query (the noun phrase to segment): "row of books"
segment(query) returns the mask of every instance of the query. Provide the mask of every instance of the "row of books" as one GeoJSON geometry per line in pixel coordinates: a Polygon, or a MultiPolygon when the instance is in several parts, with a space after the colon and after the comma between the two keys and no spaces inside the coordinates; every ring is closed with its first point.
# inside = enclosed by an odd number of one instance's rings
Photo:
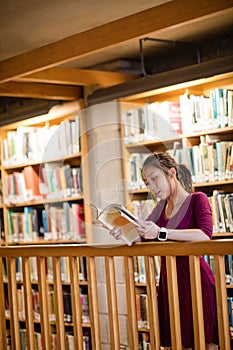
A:
{"type": "Polygon", "coordinates": [[[75,196],[79,195],[82,191],[82,180],[80,167],[72,167],[68,164],[63,165],[59,163],[46,163],[40,168],[31,166],[27,166],[21,171],[14,171],[13,173],[9,174],[4,177],[4,204],[19,204],[34,200],[51,200],[75,196]]]}
{"type": "Polygon", "coordinates": [[[85,231],[84,205],[81,203],[64,202],[56,205],[50,205],[46,204],[43,209],[31,207],[24,207],[21,209],[16,210],[10,209],[7,211],[8,227],[8,238],[9,242],[21,242],[36,241],[40,238],[47,240],[54,240],[59,239],[75,241],[80,241],[81,239],[85,239],[85,231]]]}
{"type": "MultiPolygon", "coordinates": [[[[27,348],[26,329],[22,328],[20,328],[20,342],[21,350],[27,350],[27,348]]],[[[34,333],[35,347],[36,350],[41,350],[43,349],[42,344],[42,336],[40,332],[35,331],[34,333]]],[[[13,350],[12,346],[11,345],[11,338],[10,331],[7,336],[7,341],[8,347],[7,345],[7,350],[13,350]]]]}
{"type": "MultiPolygon", "coordinates": [[[[231,255],[225,255],[224,258],[225,270],[225,274],[226,284],[229,285],[233,285],[233,256],[231,255]]],[[[212,255],[204,255],[204,258],[210,266],[214,274],[214,256],[212,255]]]]}
{"type": "Polygon", "coordinates": [[[233,91],[225,88],[217,88],[210,91],[210,96],[199,95],[195,95],[187,93],[179,97],[179,102],[167,101],[150,103],[140,108],[136,108],[122,112],[122,118],[125,143],[137,142],[149,140],[163,140],[176,138],[183,134],[188,134],[199,131],[221,128],[222,127],[233,126],[233,91]]]}
{"type": "MultiPolygon", "coordinates": [[[[72,314],[71,293],[68,291],[63,291],[64,320],[65,323],[72,323],[72,314]]],[[[17,299],[18,315],[20,320],[23,321],[25,320],[25,294],[24,287],[22,284],[17,290],[17,299]]],[[[82,322],[85,324],[90,324],[89,299],[87,293],[80,292],[80,298],[82,309],[82,322]]],[[[32,297],[33,317],[35,321],[40,321],[40,306],[39,293],[37,289],[32,289],[32,297]]],[[[52,289],[48,291],[48,306],[49,318],[50,322],[56,322],[56,316],[54,290],[52,289]]],[[[3,297],[5,298],[5,313],[6,317],[10,317],[10,306],[7,294],[3,297]]]]}
{"type": "Polygon", "coordinates": [[[79,167],[70,166],[68,163],[64,165],[60,163],[45,163],[41,170],[42,175],[41,176],[42,183],[40,186],[40,190],[41,194],[46,196],[47,199],[56,199],[65,197],[70,196],[76,196],[82,192],[82,183],[81,168],[79,167]]]}
{"type": "MultiPolygon", "coordinates": [[[[202,137],[200,145],[195,145],[191,147],[182,147],[179,142],[175,144],[173,149],[169,149],[166,151],[173,156],[178,163],[186,164],[192,175],[192,179],[194,183],[212,182],[215,181],[228,180],[233,178],[233,141],[218,141],[211,139],[202,137]]],[[[127,185],[129,190],[142,189],[146,187],[142,178],[141,171],[144,162],[150,153],[145,152],[139,153],[133,152],[126,162],[126,169],[127,185]]]]}
{"type": "Polygon", "coordinates": [[[62,158],[63,160],[66,156],[80,152],[80,123],[79,116],[77,115],[70,119],[66,119],[59,124],[50,126],[46,125],[42,127],[38,127],[27,126],[29,127],[19,126],[16,130],[8,131],[6,138],[2,140],[3,166],[22,164],[35,161],[39,162],[62,158]]]}
{"type": "MultiPolygon", "coordinates": [[[[65,334],[66,342],[66,350],[76,350],[75,339],[74,341],[74,336],[72,333],[68,332],[65,334]]],[[[21,328],[20,331],[20,338],[21,350],[28,350],[27,346],[26,333],[26,329],[21,328]]],[[[38,350],[43,350],[42,341],[42,334],[39,332],[34,332],[35,342],[35,349],[38,350]]],[[[83,350],[91,350],[91,339],[90,335],[84,335],[83,338],[83,350]]],[[[51,350],[58,350],[57,334],[52,333],[51,336],[51,340],[50,344],[51,346],[51,350]]],[[[11,340],[10,331],[7,336],[8,345],[7,346],[7,350],[13,350],[12,346],[11,345],[11,340]]]]}
{"type": "Polygon", "coordinates": [[[174,147],[174,149],[169,151],[174,158],[176,159],[177,163],[185,163],[190,170],[192,174],[192,178],[194,183],[199,183],[225,180],[232,179],[233,175],[233,141],[219,140],[216,136],[212,135],[213,136],[208,135],[205,137],[201,135],[201,142],[199,145],[195,145],[191,147],[174,147]]]}
{"type": "Polygon", "coordinates": [[[182,133],[182,123],[181,119],[180,106],[179,102],[170,102],[166,101],[161,103],[153,103],[146,105],[141,108],[128,110],[129,111],[122,112],[122,118],[124,138],[125,143],[131,143],[149,140],[163,140],[175,138],[180,137],[182,133]]]}
{"type": "Polygon", "coordinates": [[[144,220],[147,218],[154,208],[157,202],[157,200],[155,199],[147,199],[145,200],[133,200],[130,204],[130,211],[140,220],[144,220]]]}
{"type": "MultiPolygon", "coordinates": [[[[71,295],[70,291],[65,290],[67,291],[63,291],[63,296],[64,316],[64,322],[66,323],[70,323],[70,325],[73,321],[72,312],[72,306],[71,295]]],[[[91,323],[90,322],[89,300],[88,294],[81,290],[83,289],[81,287],[80,299],[82,310],[82,323],[87,324],[91,323]]],[[[54,290],[50,290],[49,293],[49,317],[51,322],[55,322],[56,320],[55,302],[54,297],[54,290]]]]}
{"type": "Polygon", "coordinates": [[[229,232],[233,232],[233,192],[231,193],[225,193],[222,191],[214,190],[212,196],[208,196],[209,200],[212,211],[213,227],[213,233],[229,232]]]}
{"type": "MultiPolygon", "coordinates": [[[[135,256],[133,257],[134,265],[134,281],[137,283],[146,283],[146,279],[145,262],[145,257],[143,256],[135,256]]],[[[159,282],[160,272],[160,256],[154,256],[155,268],[156,277],[156,281],[157,283],[159,282]]]]}
{"type": "MultiPolygon", "coordinates": [[[[70,282],[70,273],[69,258],[67,257],[60,257],[61,265],[61,276],[62,282],[70,282]]],[[[86,281],[87,279],[86,259],[86,257],[77,257],[77,261],[79,270],[79,277],[78,275],[79,281],[86,281]]],[[[53,280],[53,276],[51,262],[52,264],[51,257],[50,260],[48,262],[48,278],[49,280],[53,280]],[[51,279],[50,277],[51,275],[51,279]]]]}
{"type": "MultiPolygon", "coordinates": [[[[77,257],[78,274],[77,278],[80,282],[83,281],[87,281],[87,280],[86,257],[77,257]]],[[[61,276],[62,282],[70,282],[70,276],[69,261],[68,257],[60,257],[61,267],[61,271],[62,275],[61,276]]],[[[36,257],[30,257],[29,262],[30,260],[30,277],[32,282],[38,282],[38,276],[37,261],[36,257]]],[[[23,279],[22,264],[22,258],[18,256],[15,260],[16,268],[16,280],[21,283],[23,279]]],[[[53,273],[52,258],[47,256],[46,261],[46,266],[47,280],[51,282],[53,281],[53,273]]],[[[7,270],[6,261],[4,258],[2,261],[2,271],[4,280],[7,281],[8,276],[7,275],[7,270]]],[[[72,276],[73,278],[76,276],[72,276]]]]}
{"type": "MultiPolygon", "coordinates": [[[[77,349],[74,337],[74,335],[70,333],[66,333],[66,349],[69,350],[75,350],[77,349]]],[[[91,343],[91,339],[90,335],[83,335],[83,350],[91,350],[92,348],[91,343]]],[[[58,349],[57,340],[57,336],[56,334],[52,334],[51,339],[51,350],[60,350],[58,349]]]]}
{"type": "Polygon", "coordinates": [[[152,350],[152,348],[150,342],[150,336],[148,332],[139,332],[139,350],[152,350]]]}
{"type": "Polygon", "coordinates": [[[200,131],[208,129],[213,129],[230,126],[233,126],[233,91],[229,89],[219,87],[211,90],[210,89],[209,96],[199,95],[190,94],[186,93],[180,96],[180,103],[182,119],[182,123],[183,133],[186,134],[191,133],[196,131],[200,131]]]}

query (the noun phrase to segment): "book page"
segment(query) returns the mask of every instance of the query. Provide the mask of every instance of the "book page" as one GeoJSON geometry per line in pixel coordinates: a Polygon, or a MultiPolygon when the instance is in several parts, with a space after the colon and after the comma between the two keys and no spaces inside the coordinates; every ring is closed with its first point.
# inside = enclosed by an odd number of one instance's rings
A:
{"type": "Polygon", "coordinates": [[[122,239],[129,245],[139,237],[139,235],[136,227],[138,223],[132,223],[130,217],[128,220],[124,212],[122,217],[122,213],[114,208],[109,208],[108,210],[104,211],[99,215],[98,220],[102,222],[108,229],[111,229],[115,227],[120,227],[122,231],[123,235],[122,239]]]}

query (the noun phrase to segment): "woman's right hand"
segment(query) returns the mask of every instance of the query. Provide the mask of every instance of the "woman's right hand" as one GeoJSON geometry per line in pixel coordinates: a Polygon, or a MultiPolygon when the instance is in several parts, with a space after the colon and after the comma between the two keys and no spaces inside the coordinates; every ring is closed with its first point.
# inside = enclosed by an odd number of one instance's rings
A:
{"type": "Polygon", "coordinates": [[[117,227],[115,227],[109,231],[110,233],[113,237],[114,238],[117,240],[121,239],[122,235],[122,231],[121,228],[117,227]]]}

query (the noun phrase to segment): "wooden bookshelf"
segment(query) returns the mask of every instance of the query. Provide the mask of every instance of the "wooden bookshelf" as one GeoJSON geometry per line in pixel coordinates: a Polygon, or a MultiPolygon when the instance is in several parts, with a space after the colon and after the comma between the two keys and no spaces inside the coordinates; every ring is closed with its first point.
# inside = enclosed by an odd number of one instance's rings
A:
{"type": "MultiPolygon", "coordinates": [[[[21,213],[26,207],[36,209],[38,216],[43,208],[56,207],[61,208],[67,202],[70,208],[75,204],[81,206],[87,216],[87,221],[90,220],[90,211],[83,198],[83,178],[87,178],[81,172],[82,157],[86,149],[85,140],[85,133],[82,132],[82,117],[78,115],[80,110],[83,105],[82,101],[70,102],[42,116],[31,118],[18,123],[10,124],[1,128],[1,187],[3,192],[0,212],[2,217],[1,221],[4,229],[2,244],[25,243],[22,238],[19,242],[10,240],[9,211],[21,213]],[[28,177],[31,182],[30,186],[26,184],[26,169],[29,170],[28,177]]],[[[92,240],[89,232],[86,236],[75,237],[74,241],[82,243],[92,240]]],[[[43,234],[38,233],[38,237],[30,240],[32,244],[37,244],[43,239],[43,234]]],[[[69,241],[66,234],[63,239],[59,236],[54,238],[54,243],[69,241]]],[[[41,231],[43,231],[43,225],[41,225],[41,231]]]]}
{"type": "MultiPolygon", "coordinates": [[[[85,244],[92,241],[90,234],[85,234],[85,225],[88,220],[89,208],[84,199],[85,180],[83,184],[81,179],[86,177],[81,171],[82,157],[86,154],[85,135],[82,130],[82,117],[79,112],[83,104],[81,100],[63,105],[62,110],[56,109],[55,113],[8,125],[1,128],[1,168],[2,200],[0,209],[2,232],[1,246],[8,247],[28,247],[28,249],[38,248],[44,245],[53,246],[85,244]],[[22,152],[30,139],[35,144],[38,139],[36,133],[43,139],[43,130],[48,137],[48,143],[44,142],[45,148],[37,155],[22,152]],[[26,227],[26,212],[32,208],[36,211],[38,224],[36,234],[28,239],[25,233],[26,227]],[[16,237],[14,230],[12,235],[9,220],[10,212],[22,222],[21,230],[16,237]],[[60,220],[53,223],[53,229],[46,233],[43,218],[38,214],[43,212],[47,213],[46,218],[51,221],[60,220]],[[17,184],[19,192],[10,192],[9,182],[18,179],[22,181],[17,184]],[[28,168],[31,179],[31,191],[27,189],[24,170],[28,168]],[[56,138],[57,131],[62,148],[60,154],[57,150],[58,142],[51,142],[50,138],[56,138]],[[43,153],[50,141],[52,150],[48,157],[43,153]],[[15,155],[11,157],[10,150],[13,145],[15,155]],[[81,218],[77,211],[80,207],[83,212],[81,218]],[[67,231],[67,219],[71,230],[67,231]],[[21,144],[24,135],[25,145],[21,144]],[[51,183],[47,180],[51,174],[51,183]],[[53,182],[56,174],[57,183],[53,182]],[[25,136],[27,132],[34,135],[25,136]],[[57,210],[53,215],[51,209],[57,210]],[[9,157],[5,157],[8,151],[9,157]],[[46,180],[43,175],[47,176],[46,180]],[[55,230],[55,234],[51,233],[55,230]]],[[[19,342],[26,343],[25,337],[31,336],[27,341],[34,347],[43,342],[44,348],[50,348],[60,341],[60,348],[66,348],[66,342],[74,342],[75,319],[70,306],[72,297],[72,303],[79,304],[80,319],[79,334],[83,334],[79,340],[79,347],[85,340],[87,349],[91,338],[91,327],[90,320],[82,311],[83,304],[71,294],[75,289],[88,298],[89,290],[87,279],[86,262],[85,257],[78,257],[71,268],[69,264],[69,258],[61,257],[54,259],[47,257],[40,261],[35,259],[26,260],[22,257],[18,257],[15,262],[15,266],[10,267],[3,258],[2,265],[6,273],[3,277],[3,293],[7,304],[17,299],[17,312],[13,315],[10,310],[5,309],[5,325],[7,335],[14,326],[12,319],[17,319],[18,334],[15,338],[11,338],[12,346],[20,347],[19,342]],[[27,298],[32,293],[32,301],[29,300],[27,310],[23,306],[27,298]],[[25,334],[28,323],[32,332],[25,334]],[[76,278],[74,282],[70,277],[71,270],[76,278]],[[59,341],[58,332],[62,333],[63,339],[59,341]],[[30,316],[27,320],[26,313],[30,311],[30,316]],[[12,288],[16,289],[11,297],[12,288]],[[60,301],[64,299],[64,306],[60,301]],[[61,316],[55,317],[58,312],[61,316]],[[34,331],[36,335],[33,340],[34,331]],[[42,301],[46,299],[46,304],[42,301]],[[38,299],[40,294],[40,303],[38,299]]],[[[30,220],[31,235],[33,230],[31,215],[30,220]]],[[[79,294],[74,295],[78,298],[79,294]]]]}
{"type": "MultiPolygon", "coordinates": [[[[146,203],[153,198],[141,180],[141,174],[140,170],[144,159],[154,151],[168,151],[172,153],[175,145],[182,156],[181,150],[187,148],[199,147],[203,139],[213,139],[215,136],[220,142],[225,141],[232,142],[229,146],[229,152],[233,152],[233,114],[233,110],[229,111],[227,125],[219,125],[219,127],[214,127],[214,119],[213,122],[213,126],[203,129],[203,125],[196,125],[188,131],[186,122],[186,132],[171,133],[166,137],[164,131],[166,127],[169,131],[170,123],[168,119],[163,124],[158,119],[154,121],[150,108],[154,108],[156,116],[160,113],[160,105],[167,103],[172,105],[181,101],[181,95],[190,96],[203,96],[202,99],[205,99],[206,107],[210,103],[212,91],[219,91],[214,89],[222,88],[232,90],[233,86],[233,73],[227,73],[227,74],[206,78],[202,80],[191,81],[190,83],[181,84],[166,87],[144,93],[131,96],[121,100],[121,111],[122,117],[121,132],[123,143],[123,164],[124,178],[127,184],[125,191],[126,202],[129,209],[134,209],[134,214],[142,213],[141,219],[145,219],[151,211],[151,208],[146,208],[146,203]],[[134,206],[134,202],[138,202],[138,206],[134,206]],[[152,130],[154,125],[157,130],[152,130]]],[[[197,178],[193,172],[193,191],[202,191],[211,197],[215,191],[221,191],[233,194],[233,173],[232,169],[233,163],[233,157],[231,157],[231,167],[226,175],[222,177],[218,174],[219,178],[213,178],[205,179],[204,172],[202,177],[197,178]]],[[[214,230],[213,237],[215,240],[227,238],[233,239],[233,225],[229,228],[218,231],[213,223],[214,230]]],[[[139,338],[143,341],[147,341],[150,330],[146,328],[142,328],[138,325],[139,338]]],[[[135,281],[135,297],[139,292],[147,293],[147,289],[143,282],[135,281]]],[[[226,277],[227,295],[232,297],[232,284],[228,284],[226,277]]],[[[183,118],[188,117],[182,109],[180,103],[180,119],[183,124],[183,118]]],[[[140,306],[137,306],[137,312],[136,316],[141,313],[140,306]]],[[[177,162],[185,163],[185,157],[179,161],[177,156],[177,162]]],[[[228,94],[231,95],[231,107],[233,102],[232,92],[228,94]]],[[[209,112],[215,113],[212,105],[209,112]]],[[[208,115],[208,121],[212,120],[213,116],[208,115]]],[[[233,277],[232,266],[231,268],[231,277],[233,277]]],[[[225,215],[224,220],[230,220],[225,215]]],[[[185,164],[190,168],[189,163],[185,164]]],[[[233,218],[233,211],[230,216],[233,218]]],[[[137,297],[137,304],[140,297],[137,297]]]]}
{"type": "MultiPolygon", "coordinates": [[[[123,162],[124,177],[128,185],[126,189],[126,203],[130,203],[135,200],[145,200],[149,198],[149,193],[140,179],[140,166],[146,156],[154,151],[168,151],[172,153],[176,146],[175,159],[186,164],[193,173],[193,190],[205,192],[209,196],[216,190],[232,194],[233,176],[232,164],[233,140],[233,113],[232,109],[233,99],[232,93],[233,83],[233,72],[228,73],[207,77],[201,80],[196,80],[181,84],[166,87],[121,99],[122,129],[123,149],[123,160],[130,159],[132,160],[123,162]],[[198,149],[201,158],[201,147],[204,141],[208,145],[217,141],[220,145],[228,142],[226,157],[230,155],[227,169],[222,176],[218,167],[214,173],[213,177],[208,169],[208,181],[204,172],[203,162],[202,158],[197,166],[203,167],[203,172],[199,175],[194,172],[194,161],[192,157],[192,166],[189,162],[187,148],[194,152],[198,149]],[[170,114],[170,120],[162,112],[170,113],[168,107],[175,104],[180,104],[179,116],[175,115],[174,127],[170,130],[174,114],[170,114]],[[185,128],[185,133],[177,129],[177,123],[181,123],[185,128]],[[221,96],[216,100],[216,94],[223,93],[227,100],[221,96]],[[191,113],[195,114],[194,123],[191,125],[191,113]],[[222,112],[224,107],[231,106],[228,111],[222,112]],[[203,125],[202,119],[208,122],[207,126],[203,125]],[[187,104],[181,104],[184,98],[187,104]],[[138,154],[145,155],[139,159],[138,154]],[[132,175],[132,168],[136,169],[132,175]],[[132,183],[132,179],[139,182],[132,183]],[[215,123],[219,123],[218,128],[215,123]],[[186,117],[189,122],[185,121],[186,117]]],[[[227,232],[214,232],[215,237],[232,236],[233,226],[227,232]]],[[[220,153],[220,159],[222,158],[224,153],[220,153]]]]}

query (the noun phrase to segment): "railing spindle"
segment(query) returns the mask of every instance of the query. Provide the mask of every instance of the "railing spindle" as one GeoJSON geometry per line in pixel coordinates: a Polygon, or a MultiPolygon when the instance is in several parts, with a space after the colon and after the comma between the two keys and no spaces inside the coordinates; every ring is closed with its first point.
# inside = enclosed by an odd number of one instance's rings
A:
{"type": "Polygon", "coordinates": [[[181,332],[180,319],[179,297],[178,294],[177,272],[176,263],[176,257],[174,256],[166,256],[167,280],[168,278],[168,293],[169,307],[170,321],[171,333],[172,347],[177,350],[182,350],[181,332]]]}
{"type": "Polygon", "coordinates": [[[21,350],[20,339],[19,317],[18,314],[18,298],[17,293],[16,272],[16,259],[14,258],[9,258],[11,257],[7,258],[7,264],[8,286],[8,291],[10,310],[10,316],[11,322],[10,320],[11,335],[12,345],[13,349],[17,350],[21,350]]]}
{"type": "Polygon", "coordinates": [[[72,314],[74,333],[74,342],[75,348],[80,349],[78,350],[83,350],[83,338],[82,317],[82,307],[80,297],[80,286],[78,276],[78,268],[77,257],[70,257],[69,259],[70,277],[71,292],[72,308],[72,314]]]}
{"type": "Polygon", "coordinates": [[[225,265],[224,256],[214,255],[214,267],[216,283],[216,293],[217,305],[218,325],[219,335],[220,349],[230,350],[229,324],[228,308],[227,303],[226,283],[225,278],[225,265]]]}
{"type": "Polygon", "coordinates": [[[48,290],[47,285],[46,264],[46,258],[42,257],[38,257],[37,259],[38,279],[39,301],[40,299],[40,312],[41,328],[42,338],[43,350],[51,350],[50,329],[48,305],[48,290]]]}
{"type": "Polygon", "coordinates": [[[25,310],[26,332],[26,337],[27,345],[28,349],[30,349],[34,350],[35,348],[34,325],[33,314],[32,293],[32,290],[30,272],[30,258],[26,257],[27,258],[22,258],[22,269],[23,275],[24,297],[25,310]]]}
{"type": "Polygon", "coordinates": [[[193,321],[194,333],[194,337],[195,349],[200,350],[205,350],[205,342],[204,323],[203,310],[202,293],[202,289],[200,269],[200,256],[189,256],[190,275],[191,289],[192,301],[193,321]]]}
{"type": "Polygon", "coordinates": [[[62,285],[61,272],[61,268],[60,257],[52,257],[53,273],[54,298],[55,302],[56,325],[56,329],[57,339],[58,349],[65,349],[66,347],[65,331],[64,320],[64,311],[63,292],[62,285]]]}
{"type": "Polygon", "coordinates": [[[99,321],[98,299],[97,281],[96,276],[96,268],[95,257],[91,256],[87,258],[88,288],[88,292],[90,309],[91,329],[92,345],[93,349],[97,350],[101,350],[100,324],[99,321]]]}
{"type": "Polygon", "coordinates": [[[6,326],[5,313],[5,309],[4,300],[5,302],[4,293],[4,289],[3,270],[3,266],[2,258],[0,258],[0,296],[2,296],[0,299],[0,344],[2,345],[2,349],[5,350],[7,349],[6,338],[6,326]]]}
{"type": "Polygon", "coordinates": [[[160,330],[159,325],[158,302],[157,297],[156,274],[154,256],[145,256],[146,283],[147,287],[148,303],[149,307],[148,310],[149,318],[150,334],[150,338],[151,348],[156,350],[160,350],[160,330]]]}
{"type": "Polygon", "coordinates": [[[116,282],[114,264],[114,258],[112,257],[105,257],[106,279],[106,283],[108,302],[108,307],[109,323],[110,329],[111,349],[119,350],[120,346],[119,326],[118,317],[118,308],[117,301],[116,286],[116,282]]]}
{"type": "Polygon", "coordinates": [[[131,256],[127,256],[124,258],[125,266],[125,276],[126,288],[127,300],[128,318],[129,340],[130,350],[134,350],[139,348],[138,329],[137,315],[136,306],[135,281],[134,283],[134,266],[133,257],[131,256]]]}

